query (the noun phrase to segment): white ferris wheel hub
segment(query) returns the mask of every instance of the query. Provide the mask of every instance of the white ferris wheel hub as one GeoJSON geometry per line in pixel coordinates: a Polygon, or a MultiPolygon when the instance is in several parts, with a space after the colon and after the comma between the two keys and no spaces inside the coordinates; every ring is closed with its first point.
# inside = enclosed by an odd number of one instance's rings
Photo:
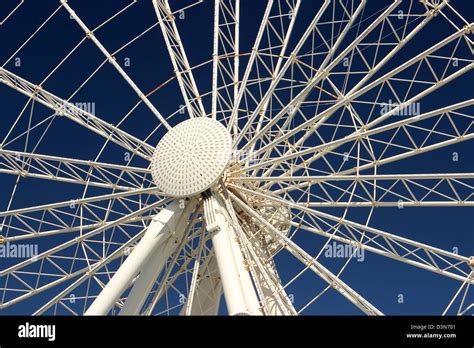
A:
{"type": "Polygon", "coordinates": [[[151,163],[151,171],[154,182],[161,191],[170,197],[189,197],[201,193],[215,184],[222,175],[228,164],[230,159],[232,144],[231,136],[225,127],[219,122],[213,119],[205,117],[199,117],[187,120],[172,128],[162,139],[156,147],[151,163]]]}

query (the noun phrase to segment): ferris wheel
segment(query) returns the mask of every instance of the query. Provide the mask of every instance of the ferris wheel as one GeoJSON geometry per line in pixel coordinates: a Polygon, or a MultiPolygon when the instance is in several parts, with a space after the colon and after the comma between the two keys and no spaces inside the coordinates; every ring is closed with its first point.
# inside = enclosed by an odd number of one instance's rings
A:
{"type": "Polygon", "coordinates": [[[379,297],[386,292],[383,267],[401,267],[394,273],[407,280],[428,275],[449,284],[448,297],[434,299],[439,314],[469,315],[474,308],[469,288],[474,282],[474,240],[471,223],[464,221],[464,235],[450,231],[436,237],[428,220],[421,227],[406,221],[400,234],[399,212],[433,211],[454,220],[453,210],[470,211],[474,203],[472,162],[457,170],[436,158],[445,150],[472,143],[473,100],[472,83],[474,25],[452,1],[288,0],[249,1],[231,0],[199,1],[112,1],[103,18],[93,18],[78,1],[48,1],[40,5],[22,1],[7,10],[0,27],[0,42],[16,30],[11,50],[1,44],[0,99],[7,108],[0,146],[0,314],[145,315],[292,315],[319,313],[315,306],[335,296],[357,314],[388,315],[379,297]],[[31,78],[14,64],[33,45],[40,48],[70,28],[74,36],[59,57],[38,59],[49,66],[31,78]],[[135,102],[129,107],[117,97],[117,105],[93,110],[80,97],[89,90],[91,101],[109,93],[118,83],[135,102]],[[169,76],[158,84],[134,72],[128,54],[169,76]],[[76,130],[81,143],[67,155],[52,136],[73,137],[76,130]],[[23,27],[36,5],[43,17],[35,28],[23,27]],[[153,50],[162,50],[160,65],[152,61],[153,50]],[[117,83],[98,76],[105,70],[117,83]],[[361,270],[363,266],[376,268],[379,274],[361,270]],[[87,56],[95,65],[78,63],[87,56]],[[121,28],[112,41],[114,24],[121,28]],[[63,68],[80,55],[70,70],[63,68]],[[142,27],[148,18],[154,18],[149,27],[142,27]],[[101,88],[91,86],[99,80],[101,88]]]}

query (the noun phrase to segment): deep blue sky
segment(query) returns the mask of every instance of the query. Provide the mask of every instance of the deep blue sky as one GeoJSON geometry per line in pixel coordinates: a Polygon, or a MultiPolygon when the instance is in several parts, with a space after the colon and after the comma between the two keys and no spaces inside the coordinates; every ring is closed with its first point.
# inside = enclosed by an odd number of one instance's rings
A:
{"type": "MultiPolygon", "coordinates": [[[[366,254],[364,263],[353,261],[344,274],[344,280],[386,314],[441,314],[460,284],[456,281],[375,255],[366,254]],[[396,302],[400,293],[405,297],[403,305],[396,302]]],[[[448,250],[458,248],[460,254],[467,256],[474,255],[472,208],[379,208],[374,213],[370,226],[448,250]]],[[[66,11],[62,9],[14,58],[20,58],[22,65],[16,66],[13,59],[4,68],[34,83],[39,83],[85,35],[76,22],[70,19],[66,11]]],[[[173,72],[160,29],[156,27],[119,54],[116,59],[122,64],[129,57],[131,65],[124,68],[145,94],[172,76],[173,72]]],[[[97,74],[75,97],[72,101],[96,103],[96,115],[111,123],[117,123],[137,101],[137,97],[110,65],[106,64],[97,74]]],[[[37,149],[39,153],[93,160],[104,143],[103,138],[96,136],[65,119],[56,119],[37,149]]],[[[59,5],[59,1],[48,0],[40,1],[27,0],[0,28],[0,64],[4,63],[31,34],[59,5]]],[[[472,142],[465,142],[383,167],[382,173],[473,172],[472,142]],[[458,152],[459,161],[452,161],[453,152],[458,152]]],[[[192,67],[212,58],[213,1],[208,1],[185,12],[185,18],[176,20],[192,67]]],[[[46,83],[44,88],[66,99],[105,58],[91,42],[87,40],[46,83]]],[[[140,1],[95,34],[111,52],[117,49],[157,21],[150,1],[140,1]]],[[[28,179],[22,179],[12,207],[16,208],[66,200],[82,195],[82,187],[28,179]]],[[[69,0],[70,4],[89,27],[94,28],[130,2],[125,0],[69,0]]],[[[401,64],[409,57],[452,33],[453,29],[439,16],[421,32],[419,36],[388,64],[387,69],[401,64]]],[[[421,104],[422,112],[474,97],[471,73],[426,99],[421,104]]],[[[241,52],[250,52],[265,4],[261,1],[242,0],[241,52]]],[[[2,121],[0,125],[0,140],[4,138],[27,99],[2,84],[0,88],[0,103],[2,107],[2,121]]],[[[359,314],[358,310],[334,291],[329,291],[322,299],[308,309],[310,314],[359,314]]],[[[123,129],[142,139],[158,124],[147,108],[141,105],[123,125],[123,129]]],[[[177,110],[182,102],[176,80],[149,98],[163,115],[169,115],[177,110]]],[[[299,308],[325,285],[309,272],[290,290],[299,308]]],[[[304,1],[293,37],[298,37],[315,14],[321,1],[304,1]]],[[[0,211],[5,210],[16,177],[0,174],[0,211]]],[[[211,85],[211,64],[194,72],[200,92],[209,92],[211,85]]],[[[281,267],[281,277],[287,281],[299,268],[294,258],[284,255],[278,260],[281,267]]],[[[100,161],[123,164],[124,150],[114,145],[108,145],[100,161]]],[[[472,1],[454,0],[450,3],[471,23],[474,10],[472,1]]],[[[16,308],[6,309],[5,314],[32,313],[40,304],[33,300],[16,308]]],[[[324,240],[315,236],[301,236],[308,252],[314,253],[324,240]]],[[[369,0],[365,16],[380,10],[390,1],[369,0]]],[[[0,4],[0,21],[15,5],[18,0],[3,0],[0,4]]],[[[52,113],[35,103],[34,115],[38,120],[52,113]]],[[[354,220],[363,221],[369,211],[362,209],[348,214],[354,220]]],[[[181,8],[192,1],[177,0],[170,3],[173,9],[181,8]]],[[[13,150],[24,149],[24,138],[7,147],[13,150]]],[[[27,117],[23,117],[16,129],[17,133],[27,127],[27,117]]],[[[155,145],[164,130],[160,129],[149,143],[155,145]]],[[[142,159],[133,159],[132,164],[136,166],[147,165],[142,159]]],[[[29,151],[40,135],[36,132],[30,140],[29,151]]],[[[108,191],[91,189],[87,195],[100,194],[108,191]]],[[[336,269],[338,262],[326,260],[329,268],[336,269]]],[[[181,121],[183,117],[176,117],[171,120],[173,125],[181,121]]],[[[49,245],[40,244],[41,251],[49,245]]]]}

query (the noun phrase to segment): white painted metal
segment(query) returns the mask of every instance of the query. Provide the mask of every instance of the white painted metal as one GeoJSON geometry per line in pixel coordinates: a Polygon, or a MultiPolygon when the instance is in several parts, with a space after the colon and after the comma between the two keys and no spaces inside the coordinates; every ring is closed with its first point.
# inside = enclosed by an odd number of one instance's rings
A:
{"type": "Polygon", "coordinates": [[[226,302],[229,315],[255,315],[260,314],[257,296],[254,289],[248,272],[245,268],[242,253],[239,246],[236,241],[236,236],[229,218],[225,212],[225,206],[218,195],[214,194],[207,198],[204,203],[204,211],[206,218],[206,224],[208,232],[212,234],[212,241],[216,256],[217,262],[221,277],[224,295],[226,302]]]}
{"type": "Polygon", "coordinates": [[[168,0],[153,0],[153,4],[163,35],[173,67],[175,73],[178,81],[183,98],[190,117],[206,116],[206,113],[191,68],[178,31],[174,15],[170,7],[168,0]]]}
{"type": "MultiPolygon", "coordinates": [[[[320,0],[307,23],[298,13],[313,3],[296,0],[270,0],[259,6],[261,21],[254,26],[255,33],[249,33],[245,15],[258,7],[248,0],[215,0],[199,23],[214,28],[213,36],[206,39],[209,58],[194,66],[189,62],[192,52],[186,52],[178,18],[203,2],[197,1],[172,11],[168,0],[132,1],[91,29],[66,0],[61,0],[58,7],[12,52],[6,52],[8,58],[0,67],[0,83],[28,99],[0,142],[0,174],[4,211],[0,211],[0,248],[40,241],[37,256],[0,263],[0,311],[41,294],[35,314],[103,315],[111,312],[123,315],[217,315],[223,295],[229,315],[302,315],[331,288],[368,315],[383,314],[343,279],[354,252],[335,270],[325,267],[324,250],[331,242],[350,247],[456,282],[452,298],[440,304],[444,314],[472,314],[473,256],[469,245],[464,244],[454,253],[451,245],[430,245],[430,232],[419,239],[371,224],[379,209],[458,209],[474,205],[474,174],[440,168],[433,173],[414,167],[399,173],[407,159],[472,140],[473,102],[451,88],[462,78],[471,78],[474,67],[472,56],[474,27],[447,1],[392,1],[385,5],[375,1],[357,0],[340,1],[320,0]],[[6,69],[31,42],[41,41],[40,31],[65,14],[84,32],[82,39],[38,82],[33,83],[6,69]],[[72,101],[108,63],[136,95],[137,103],[115,125],[83,109],[72,101]],[[138,40],[154,40],[152,29],[161,30],[171,64],[169,78],[147,94],[131,79],[132,73],[116,58],[138,40]],[[37,153],[53,123],[64,117],[105,140],[95,158],[87,159],[37,153]],[[93,55],[101,52],[103,61],[70,96],[61,98],[44,88],[79,48],[84,49],[88,40],[93,55]],[[106,49],[107,33],[100,30],[137,5],[156,13],[156,22],[115,51],[106,49]],[[58,202],[43,201],[24,207],[16,195],[34,196],[25,190],[35,182],[53,182],[59,194],[71,192],[60,186],[74,184],[81,190],[76,197],[65,196],[58,202]],[[129,118],[142,103],[159,121],[139,139],[129,118]],[[153,103],[169,93],[181,94],[184,105],[177,105],[175,112],[164,116],[153,103]],[[416,39],[439,24],[442,35],[436,42],[418,47],[416,39]],[[305,275],[322,278],[326,286],[318,293],[309,292],[305,275]],[[433,96],[440,93],[452,94],[452,104],[432,105],[433,96]],[[422,112],[394,117],[416,103],[422,103],[422,112]],[[304,238],[322,238],[324,245],[313,250],[304,238]],[[37,117],[36,106],[52,109],[52,115],[37,117]],[[208,90],[201,94],[206,82],[195,80],[206,70],[208,90]],[[397,105],[381,111],[387,97],[397,105]],[[111,153],[117,155],[115,164],[103,159],[111,153]],[[118,145],[125,154],[118,153],[109,146],[118,145]],[[307,300],[293,293],[308,293],[307,300]],[[282,259],[287,263],[281,278],[282,259]]],[[[15,7],[5,26],[21,17],[15,7]]],[[[8,112],[1,120],[9,123],[8,112]]]]}
{"type": "MultiPolygon", "coordinates": [[[[430,270],[461,281],[466,280],[466,273],[462,271],[458,273],[451,272],[450,270],[460,263],[469,264],[469,258],[455,253],[437,248],[402,237],[390,234],[383,231],[334,216],[324,212],[311,209],[302,204],[293,202],[256,192],[253,192],[241,187],[234,187],[242,191],[257,196],[262,196],[269,200],[274,201],[305,212],[309,214],[330,220],[339,225],[346,225],[362,231],[382,237],[387,243],[392,250],[387,252],[386,256],[394,256],[401,261],[412,264],[424,269],[430,270]],[[413,254],[416,250],[424,250],[426,254],[439,255],[439,258],[448,264],[447,268],[442,268],[428,256],[428,261],[421,259],[423,262],[414,261],[407,258],[413,254]],[[403,250],[403,257],[393,249],[393,245],[400,246],[403,250]],[[446,261],[451,258],[453,261],[446,261]],[[392,251],[394,255],[390,255],[392,251]]],[[[330,238],[337,239],[339,233],[328,233],[310,227],[310,231],[330,238]]],[[[343,238],[339,241],[351,243],[363,247],[355,238],[351,241],[347,238],[343,238]]],[[[383,248],[380,253],[384,255],[383,248]]],[[[368,242],[372,241],[369,236],[368,242]]],[[[369,251],[374,251],[378,249],[372,249],[369,251]]]]}
{"type": "Polygon", "coordinates": [[[205,261],[200,264],[199,271],[200,277],[197,281],[195,292],[193,297],[186,302],[186,306],[183,306],[180,315],[216,315],[218,314],[222,291],[222,285],[215,255],[211,253],[205,261]]]}
{"type": "MultiPolygon", "coordinates": [[[[168,239],[163,242],[159,242],[156,249],[141,269],[140,273],[121,310],[119,315],[135,315],[139,314],[142,307],[159,275],[162,271],[165,264],[177,247],[177,241],[181,239],[183,234],[186,230],[186,226],[189,222],[189,217],[191,213],[195,208],[197,203],[194,199],[187,203],[185,208],[179,207],[179,203],[173,202],[177,207],[170,207],[175,215],[179,216],[177,222],[171,221],[165,222],[160,215],[156,216],[150,224],[149,229],[157,228],[154,226],[155,220],[164,225],[158,233],[154,232],[157,237],[155,237],[156,241],[164,233],[170,233],[171,235],[168,239]],[[181,215],[178,209],[182,210],[181,215]],[[162,230],[166,227],[166,231],[162,230]]],[[[140,244],[136,245],[138,249],[140,244]]]]}
{"type": "Polygon", "coordinates": [[[28,177],[78,184],[128,191],[132,190],[138,186],[136,181],[143,182],[150,171],[146,169],[122,165],[81,160],[70,158],[37,154],[19,151],[11,151],[0,148],[0,173],[19,175],[23,177],[28,177]],[[121,183],[117,181],[118,179],[123,180],[121,183]],[[93,178],[90,177],[92,173],[93,178]]]}
{"type": "Polygon", "coordinates": [[[117,144],[129,151],[147,159],[151,157],[154,149],[152,146],[136,138],[113,125],[90,113],[81,109],[72,103],[64,100],[53,94],[45,90],[40,86],[34,84],[22,78],[3,68],[0,68],[0,82],[14,89],[30,98],[51,109],[58,115],[67,117],[67,118],[117,144]]]}
{"type": "MultiPolygon", "coordinates": [[[[180,235],[184,232],[184,229],[178,230],[179,222],[187,219],[188,209],[181,207],[179,201],[173,201],[160,212],[152,221],[143,237],[127,258],[122,265],[99,295],[85,313],[87,315],[106,315],[119,299],[120,295],[130,286],[131,282],[156,253],[160,255],[158,258],[159,262],[159,266],[163,267],[165,260],[169,255],[174,244],[174,239],[179,239],[180,235]]],[[[124,312],[133,311],[138,310],[139,303],[143,303],[144,298],[136,298],[143,296],[142,290],[147,287],[155,274],[153,269],[149,269],[143,274],[144,281],[140,281],[136,284],[138,291],[132,291],[132,297],[129,303],[125,308],[124,312]]],[[[156,266],[156,259],[152,259],[152,264],[156,266]]]]}
{"type": "Polygon", "coordinates": [[[159,188],[168,195],[174,197],[189,197],[203,192],[218,181],[230,160],[231,152],[231,139],[229,134],[222,124],[211,118],[202,118],[188,119],[176,126],[164,136],[157,147],[151,163],[151,170],[154,181],[159,188]]]}
{"type": "Polygon", "coordinates": [[[238,204],[254,218],[265,226],[270,233],[276,238],[296,257],[314,272],[320,276],[324,280],[360,309],[369,315],[384,315],[380,311],[369,302],[352,289],[340,279],[302,249],[287,237],[283,235],[278,231],[267,221],[253,211],[247,206],[237,197],[234,194],[233,197],[238,204]]]}
{"type": "Polygon", "coordinates": [[[81,19],[73,9],[68,5],[67,0],[62,0],[60,1],[63,6],[69,13],[71,18],[75,20],[85,33],[99,49],[113,66],[130,86],[144,103],[150,110],[160,121],[167,129],[171,128],[169,124],[161,114],[149,100],[148,98],[128,75],[121,66],[117,63],[116,58],[109,53],[109,52],[96,37],[93,31],[91,31],[85,23],[81,19]]]}
{"type": "MultiPolygon", "coordinates": [[[[392,76],[416,63],[421,61],[438,49],[446,45],[472,30],[469,26],[468,26],[439,42],[423,52],[367,85],[359,89],[355,89],[354,93],[349,93],[334,105],[316,116],[302,123],[272,143],[256,151],[255,155],[265,151],[274,146],[278,142],[284,141],[301,130],[318,122],[322,122],[334,112],[341,107],[346,105],[359,96],[371,90],[378,85],[386,82],[392,76]]],[[[427,93],[427,91],[423,91],[416,96],[394,108],[381,117],[377,118],[372,124],[378,123],[394,114],[402,108],[407,106],[419,99],[427,93]]],[[[469,72],[474,66],[473,62],[462,69],[456,71],[453,75],[446,78],[427,89],[431,89],[428,93],[434,90],[465,73],[469,72]]],[[[244,148],[255,141],[271,127],[284,113],[280,112],[278,117],[273,118],[262,130],[252,138],[244,148]]],[[[391,55],[394,55],[408,40],[402,42],[393,50],[391,55]]],[[[367,130],[369,128],[367,124],[365,127],[354,133],[354,135],[367,130]]],[[[300,141],[306,139],[313,131],[309,131],[300,141]]],[[[377,67],[378,70],[383,65],[381,61],[377,67]]],[[[338,59],[343,59],[344,55],[340,54],[338,59]]],[[[303,98],[304,96],[301,92],[300,97],[303,98]]],[[[330,151],[334,149],[327,146],[330,151]]],[[[297,102],[296,98],[292,103],[297,102]]],[[[285,158],[289,159],[289,154],[285,158]]],[[[349,52],[342,52],[346,54],[349,52]]],[[[298,156],[302,155],[300,152],[298,156]]],[[[419,26],[417,29],[420,30],[419,26]]]]}

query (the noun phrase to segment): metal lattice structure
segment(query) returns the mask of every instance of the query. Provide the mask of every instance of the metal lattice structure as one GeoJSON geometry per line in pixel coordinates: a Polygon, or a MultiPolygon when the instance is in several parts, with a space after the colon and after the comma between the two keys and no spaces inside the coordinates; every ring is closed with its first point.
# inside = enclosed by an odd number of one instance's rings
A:
{"type": "MultiPolygon", "coordinates": [[[[223,297],[229,315],[295,315],[307,313],[331,289],[368,316],[385,314],[343,277],[356,252],[363,252],[444,278],[459,289],[444,301],[444,314],[472,314],[473,256],[417,240],[415,233],[400,235],[373,225],[372,219],[382,209],[470,209],[473,205],[474,172],[419,171],[396,171],[413,157],[422,156],[472,140],[474,98],[456,97],[460,81],[468,76],[472,85],[474,25],[447,0],[378,1],[362,0],[267,0],[258,13],[259,22],[251,37],[252,45],[246,48],[242,41],[249,40],[242,15],[254,12],[252,1],[231,0],[197,1],[178,9],[167,0],[132,1],[97,26],[91,27],[72,1],[63,1],[0,67],[0,84],[27,99],[0,144],[0,178],[13,177],[12,186],[0,184],[6,209],[0,212],[0,245],[15,253],[28,243],[36,243],[39,252],[23,259],[7,258],[0,261],[0,314],[29,302],[34,314],[218,315],[223,297]],[[41,81],[32,82],[7,66],[56,17],[67,16],[83,38],[41,81]],[[116,58],[151,30],[161,33],[173,75],[157,88],[147,93],[116,58]],[[107,65],[138,100],[119,122],[113,123],[75,104],[74,97],[107,65]],[[84,159],[36,152],[51,124],[58,121],[75,126],[105,141],[96,158],[84,159]],[[48,90],[47,83],[79,48],[88,43],[104,61],[91,73],[84,71],[84,81],[70,97],[48,90]],[[208,23],[213,23],[212,51],[205,62],[192,64],[193,53],[184,46],[179,15],[203,6],[208,10],[208,23]],[[154,14],[155,23],[114,51],[101,40],[101,29],[138,5],[154,14]],[[82,188],[80,198],[16,208],[17,197],[24,189],[21,182],[51,182],[59,193],[67,184],[82,188]],[[126,130],[125,124],[141,105],[156,124],[144,137],[126,130]],[[327,265],[323,253],[332,242],[351,247],[350,254],[337,265],[327,265]],[[173,113],[163,112],[154,99],[157,93],[180,95],[182,102],[173,113]],[[112,146],[129,155],[126,163],[108,161],[101,153],[112,146]],[[428,46],[421,44],[418,37],[439,26],[444,35],[428,46]],[[304,300],[294,302],[288,289],[297,284],[308,290],[304,300]],[[453,95],[452,103],[439,105],[432,99],[441,93],[453,95]],[[34,106],[53,112],[48,117],[32,118],[34,106]],[[309,285],[309,277],[323,285],[316,295],[309,285]],[[203,82],[201,69],[211,72],[203,82]],[[307,238],[319,241],[315,247],[307,238]],[[38,129],[43,136],[32,137],[38,129]]],[[[22,1],[0,24],[21,19],[22,1]]],[[[461,251],[472,251],[473,238],[461,251]]]]}

